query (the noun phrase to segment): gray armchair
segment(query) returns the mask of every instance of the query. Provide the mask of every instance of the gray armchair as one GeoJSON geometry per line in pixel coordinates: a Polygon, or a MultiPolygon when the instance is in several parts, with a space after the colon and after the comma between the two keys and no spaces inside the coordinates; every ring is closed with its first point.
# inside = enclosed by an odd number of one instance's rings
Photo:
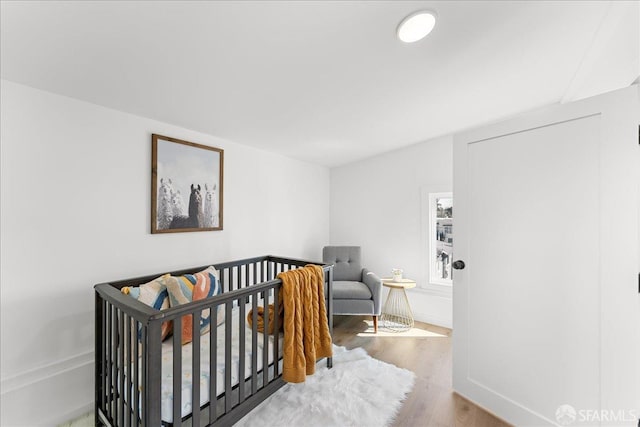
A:
{"type": "Polygon", "coordinates": [[[334,265],[333,274],[333,315],[373,315],[374,330],[377,334],[378,324],[378,317],[381,313],[382,283],[381,279],[361,265],[361,248],[357,246],[328,246],[323,248],[323,263],[334,265]]]}

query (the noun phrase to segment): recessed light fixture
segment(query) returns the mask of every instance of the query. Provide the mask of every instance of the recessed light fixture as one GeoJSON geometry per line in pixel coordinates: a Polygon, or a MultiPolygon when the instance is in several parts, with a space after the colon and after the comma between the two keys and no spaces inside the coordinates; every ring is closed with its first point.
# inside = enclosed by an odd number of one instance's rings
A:
{"type": "Polygon", "coordinates": [[[406,17],[399,25],[397,31],[398,38],[402,41],[408,43],[412,43],[420,40],[429,34],[434,29],[436,18],[434,13],[429,11],[418,11],[406,17]]]}

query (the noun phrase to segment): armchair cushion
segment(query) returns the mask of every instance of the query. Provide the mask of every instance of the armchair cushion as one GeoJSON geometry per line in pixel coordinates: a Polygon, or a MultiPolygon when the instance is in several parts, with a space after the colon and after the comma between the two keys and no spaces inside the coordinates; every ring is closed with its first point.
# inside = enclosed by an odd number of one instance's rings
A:
{"type": "Polygon", "coordinates": [[[353,281],[333,281],[333,299],[338,299],[370,300],[372,299],[372,293],[368,286],[361,282],[353,281]]]}

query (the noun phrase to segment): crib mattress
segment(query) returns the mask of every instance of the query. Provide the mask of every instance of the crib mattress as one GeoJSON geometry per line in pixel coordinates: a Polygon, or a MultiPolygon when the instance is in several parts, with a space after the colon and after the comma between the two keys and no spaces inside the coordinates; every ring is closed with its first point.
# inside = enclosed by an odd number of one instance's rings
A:
{"type": "MultiPolygon", "coordinates": [[[[250,378],[252,371],[252,330],[245,327],[245,355],[240,355],[239,334],[239,311],[236,307],[233,311],[232,319],[233,323],[231,356],[231,379],[234,386],[238,384],[240,359],[244,357],[245,379],[250,378]]],[[[162,348],[161,416],[162,420],[169,423],[173,422],[173,341],[169,339],[163,343],[162,348]]],[[[193,343],[182,346],[182,357],[181,416],[184,417],[192,413],[192,385],[194,381],[192,377],[193,343]]],[[[198,408],[209,401],[209,388],[211,375],[209,371],[210,363],[210,353],[209,349],[210,335],[207,333],[201,336],[200,347],[200,404],[198,408]]],[[[216,389],[217,396],[224,393],[225,361],[225,322],[217,328],[216,389]]],[[[264,335],[257,332],[257,370],[262,370],[263,360],[264,335]]],[[[269,364],[273,363],[274,336],[268,336],[269,356],[269,364]]],[[[282,355],[282,347],[283,339],[280,335],[278,355],[282,355]]],[[[252,306],[248,305],[244,313],[248,313],[252,306]]]]}

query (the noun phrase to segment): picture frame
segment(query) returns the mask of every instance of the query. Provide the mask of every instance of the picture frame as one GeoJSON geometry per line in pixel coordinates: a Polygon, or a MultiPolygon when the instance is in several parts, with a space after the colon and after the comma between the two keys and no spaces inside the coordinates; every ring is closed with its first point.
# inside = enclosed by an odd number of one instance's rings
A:
{"type": "Polygon", "coordinates": [[[151,234],[223,230],[223,190],[224,150],[214,147],[156,134],[152,134],[152,178],[151,201],[151,234]]]}

